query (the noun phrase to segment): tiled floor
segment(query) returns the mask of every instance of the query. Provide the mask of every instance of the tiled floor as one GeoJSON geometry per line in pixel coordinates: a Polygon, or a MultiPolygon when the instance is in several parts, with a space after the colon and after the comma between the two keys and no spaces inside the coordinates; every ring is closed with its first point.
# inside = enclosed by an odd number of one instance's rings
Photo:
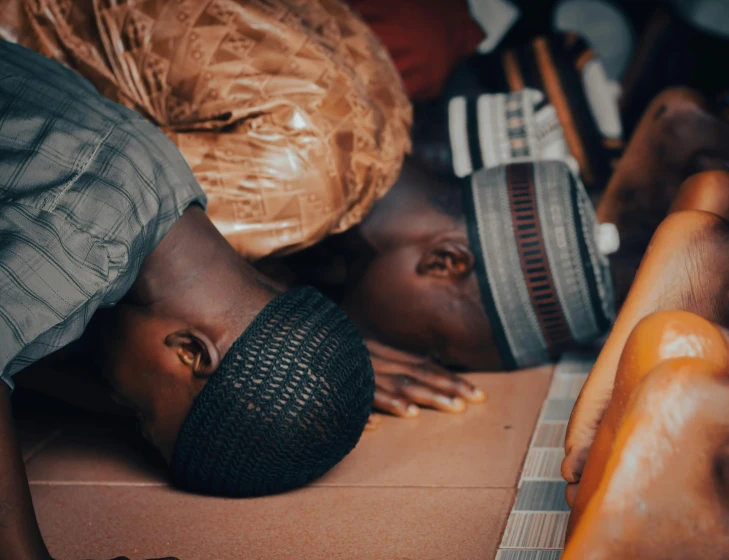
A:
{"type": "Polygon", "coordinates": [[[489,401],[459,416],[425,412],[419,420],[409,421],[386,418],[378,430],[366,433],[356,450],[329,474],[308,488],[280,496],[251,500],[228,500],[191,496],[168,487],[161,466],[153,464],[127,426],[79,413],[45,407],[42,413],[19,410],[18,422],[26,464],[39,523],[52,555],[58,560],[85,558],[109,559],[123,554],[133,560],[176,555],[181,560],[204,559],[416,559],[442,558],[472,560],[493,559],[515,495],[521,467],[541,405],[549,387],[551,367],[509,374],[469,375],[470,379],[489,393],[489,401]]]}
{"type": "Polygon", "coordinates": [[[566,528],[569,516],[569,508],[564,497],[566,484],[561,475],[560,469],[564,453],[564,437],[571,412],[575,402],[594,362],[596,356],[588,354],[572,354],[563,356],[555,367],[547,399],[544,404],[523,466],[516,499],[504,531],[496,560],[559,560],[564,545],[566,528]]]}

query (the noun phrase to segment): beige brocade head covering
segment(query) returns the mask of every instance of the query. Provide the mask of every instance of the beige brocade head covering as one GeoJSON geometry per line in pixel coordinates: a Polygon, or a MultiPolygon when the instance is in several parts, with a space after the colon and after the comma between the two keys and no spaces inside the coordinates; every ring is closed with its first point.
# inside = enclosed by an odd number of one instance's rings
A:
{"type": "Polygon", "coordinates": [[[86,76],[102,94],[147,116],[177,144],[209,198],[209,216],[240,254],[253,259],[299,250],[359,222],[378,198],[382,197],[397,179],[404,156],[410,149],[411,108],[399,76],[383,46],[361,20],[337,0],[0,0],[5,36],[60,61],[86,76]]]}

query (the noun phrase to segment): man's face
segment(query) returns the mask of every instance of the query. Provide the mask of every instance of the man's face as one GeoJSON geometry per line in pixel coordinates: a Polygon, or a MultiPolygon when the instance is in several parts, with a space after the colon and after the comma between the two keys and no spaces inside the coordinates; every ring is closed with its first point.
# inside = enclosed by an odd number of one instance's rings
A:
{"type": "Polygon", "coordinates": [[[729,413],[729,386],[723,376],[707,375],[705,371],[679,371],[656,377],[655,372],[636,390],[624,416],[613,446],[601,484],[576,528],[565,552],[563,560],[664,560],[681,559],[724,560],[729,557],[729,413]]]}
{"type": "Polygon", "coordinates": [[[462,367],[472,370],[497,370],[503,367],[492,337],[491,329],[481,303],[477,282],[473,271],[467,278],[457,280],[417,274],[416,270],[421,253],[417,247],[406,246],[375,258],[355,288],[348,294],[344,304],[346,309],[371,330],[376,338],[385,344],[430,357],[445,365],[462,367]]]}
{"type": "Polygon", "coordinates": [[[137,306],[122,303],[104,312],[98,324],[100,341],[96,359],[103,374],[111,385],[116,399],[133,410],[139,419],[143,436],[158,448],[169,460],[176,436],[191,407],[192,401],[202,388],[187,382],[190,378],[189,369],[165,343],[166,337],[180,327],[168,319],[150,315],[137,306]]]}

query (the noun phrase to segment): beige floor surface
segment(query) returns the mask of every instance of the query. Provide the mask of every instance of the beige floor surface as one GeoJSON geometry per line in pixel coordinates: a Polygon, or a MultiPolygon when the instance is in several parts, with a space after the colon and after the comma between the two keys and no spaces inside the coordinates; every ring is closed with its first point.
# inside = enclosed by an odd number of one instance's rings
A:
{"type": "Polygon", "coordinates": [[[55,560],[108,559],[125,554],[132,560],[173,556],[181,560],[208,559],[410,559],[493,560],[515,493],[519,474],[535,423],[549,386],[551,367],[506,374],[472,374],[467,377],[488,392],[488,403],[471,407],[464,416],[425,412],[416,421],[385,418],[378,431],[366,432],[357,448],[333,471],[306,489],[279,496],[250,500],[228,500],[187,495],[167,486],[162,468],[148,461],[143,449],[125,426],[62,408],[20,409],[17,418],[34,503],[43,535],[55,560]]]}

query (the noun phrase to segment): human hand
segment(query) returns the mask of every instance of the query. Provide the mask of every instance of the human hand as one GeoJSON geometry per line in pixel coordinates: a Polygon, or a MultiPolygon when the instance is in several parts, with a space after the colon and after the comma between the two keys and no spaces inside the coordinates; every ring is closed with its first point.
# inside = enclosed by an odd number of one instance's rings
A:
{"type": "MultiPolygon", "coordinates": [[[[419,415],[420,407],[427,407],[446,412],[459,413],[466,411],[467,403],[477,403],[486,401],[486,394],[480,389],[444,368],[425,358],[394,349],[381,343],[371,340],[367,340],[375,376],[376,386],[374,404],[375,410],[403,418],[414,418],[419,415]]],[[[378,420],[371,417],[371,427],[376,427],[378,420]]]]}
{"type": "Polygon", "coordinates": [[[718,216],[699,211],[682,211],[671,215],[661,224],[653,237],[630,290],[613,328],[578,398],[569,421],[565,443],[565,458],[562,464],[562,476],[570,485],[567,491],[568,504],[573,501],[584,469],[587,456],[611,398],[618,364],[629,336],[640,320],[652,313],[665,310],[689,311],[711,321],[724,324],[727,318],[726,290],[729,285],[729,265],[724,256],[729,245],[729,224],[718,216]]]}

